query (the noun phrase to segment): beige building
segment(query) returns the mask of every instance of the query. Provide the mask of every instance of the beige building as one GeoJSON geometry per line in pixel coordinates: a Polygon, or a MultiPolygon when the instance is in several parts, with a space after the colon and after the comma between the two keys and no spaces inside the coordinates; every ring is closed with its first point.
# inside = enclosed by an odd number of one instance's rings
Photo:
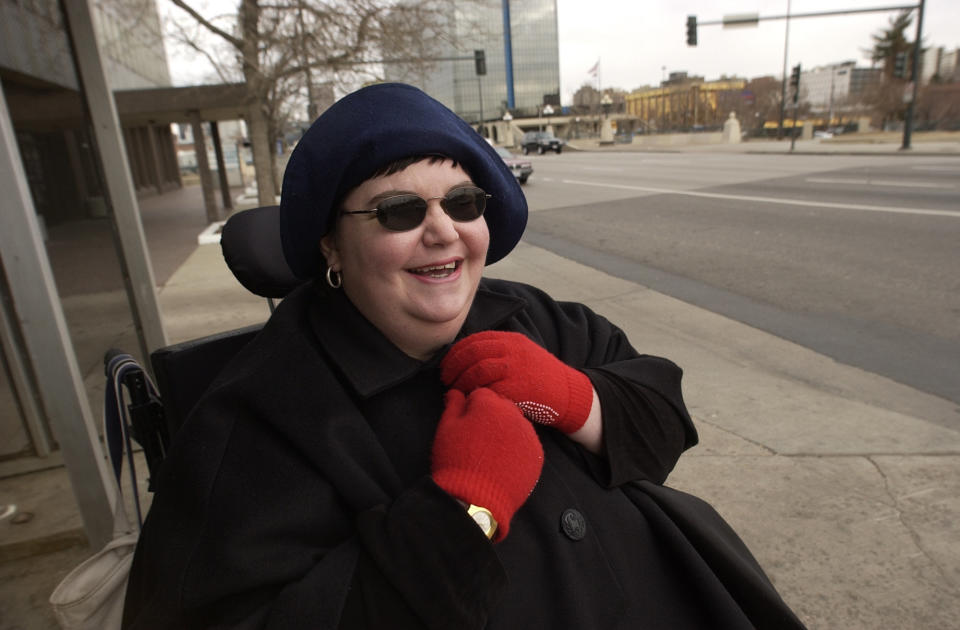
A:
{"type": "Polygon", "coordinates": [[[671,73],[669,80],[659,87],[638,90],[626,95],[626,114],[639,119],[644,130],[693,129],[703,127],[721,127],[735,103],[741,97],[747,81],[740,79],[729,79],[714,81],[704,81],[702,77],[687,77],[685,73],[671,73]]]}

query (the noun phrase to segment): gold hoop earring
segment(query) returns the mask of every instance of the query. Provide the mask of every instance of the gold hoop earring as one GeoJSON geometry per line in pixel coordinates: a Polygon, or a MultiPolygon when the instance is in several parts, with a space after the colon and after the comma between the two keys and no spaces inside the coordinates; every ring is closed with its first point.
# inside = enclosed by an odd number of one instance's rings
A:
{"type": "Polygon", "coordinates": [[[328,267],[326,273],[326,281],[329,286],[334,289],[339,289],[342,284],[342,278],[341,273],[335,270],[331,267],[328,267]]]}

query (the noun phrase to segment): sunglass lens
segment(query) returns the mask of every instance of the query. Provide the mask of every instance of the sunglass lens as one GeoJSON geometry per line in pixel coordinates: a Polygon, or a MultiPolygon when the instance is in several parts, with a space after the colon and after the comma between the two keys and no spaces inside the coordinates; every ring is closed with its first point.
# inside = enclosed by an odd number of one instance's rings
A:
{"type": "Polygon", "coordinates": [[[419,197],[411,195],[404,195],[385,200],[378,205],[377,219],[387,229],[394,231],[406,231],[417,227],[424,219],[427,207],[426,201],[419,197]]]}
{"type": "Polygon", "coordinates": [[[480,189],[457,189],[445,196],[442,202],[442,206],[449,216],[455,220],[463,222],[476,219],[482,215],[485,208],[486,198],[485,194],[480,189]]]}

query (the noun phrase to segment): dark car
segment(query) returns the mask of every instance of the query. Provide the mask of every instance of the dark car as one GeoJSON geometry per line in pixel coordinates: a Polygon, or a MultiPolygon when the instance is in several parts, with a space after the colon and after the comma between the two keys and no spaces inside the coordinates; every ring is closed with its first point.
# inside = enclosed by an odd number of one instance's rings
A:
{"type": "Polygon", "coordinates": [[[548,151],[554,151],[558,154],[562,152],[564,141],[547,132],[527,132],[524,137],[521,145],[523,154],[526,155],[533,151],[542,154],[548,151]]]}
{"type": "Polygon", "coordinates": [[[496,151],[502,158],[520,184],[524,184],[532,173],[533,169],[532,164],[529,160],[525,160],[517,157],[503,147],[494,147],[496,151]]]}

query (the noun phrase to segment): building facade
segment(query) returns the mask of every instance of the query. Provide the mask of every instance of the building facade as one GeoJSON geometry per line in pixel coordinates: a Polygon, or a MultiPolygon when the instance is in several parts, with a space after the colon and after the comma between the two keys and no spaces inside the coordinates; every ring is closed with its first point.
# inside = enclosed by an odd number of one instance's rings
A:
{"type": "MultiPolygon", "coordinates": [[[[77,93],[78,83],[63,19],[57,0],[39,0],[31,2],[0,2],[0,73],[37,208],[47,225],[101,210],[102,193],[97,186],[97,179],[89,149],[92,145],[81,112],[55,107],[44,108],[40,105],[63,93],[77,93]]],[[[170,86],[170,80],[159,17],[154,0],[117,0],[92,4],[93,23],[103,55],[105,69],[113,91],[170,86]]],[[[123,132],[136,188],[142,193],[162,191],[179,185],[172,135],[168,125],[126,124],[123,132]]]]}
{"type": "Polygon", "coordinates": [[[643,132],[672,130],[679,129],[720,128],[741,97],[747,81],[740,79],[726,79],[715,81],[706,81],[701,77],[688,77],[685,72],[675,72],[659,87],[636,90],[626,96],[626,113],[639,119],[643,132]]]}
{"type": "MultiPolygon", "coordinates": [[[[86,370],[101,360],[105,348],[83,341],[90,327],[79,322],[78,311],[96,294],[118,307],[106,327],[132,328],[121,271],[123,264],[115,249],[93,131],[85,115],[64,15],[58,0],[0,1],[0,82],[15,141],[58,292],[79,364],[86,370]]],[[[19,323],[31,307],[14,299],[9,273],[15,262],[0,255],[0,430],[0,466],[8,464],[16,471],[50,465],[49,458],[57,459],[58,441],[51,428],[40,392],[47,384],[37,377],[37,358],[26,342],[19,323]]],[[[118,0],[92,3],[91,17],[102,57],[104,70],[113,90],[155,88],[171,84],[159,19],[154,0],[118,0]]],[[[122,131],[133,186],[142,194],[152,194],[181,185],[170,126],[142,120],[124,123],[122,131]]],[[[12,191],[7,190],[5,204],[11,202],[12,191]]],[[[5,205],[4,212],[14,212],[5,205]]]]}
{"type": "Polygon", "coordinates": [[[853,60],[845,62],[816,67],[801,73],[801,99],[809,104],[814,111],[837,111],[847,104],[854,103],[882,80],[882,70],[878,68],[858,68],[853,60]]]}
{"type": "Polygon", "coordinates": [[[960,48],[949,49],[945,47],[931,47],[923,51],[921,62],[921,77],[924,84],[932,82],[949,83],[960,81],[960,69],[957,64],[960,48]]]}
{"type": "Polygon", "coordinates": [[[386,79],[406,82],[420,87],[470,122],[498,120],[508,111],[517,116],[535,116],[546,103],[559,107],[560,83],[558,34],[556,0],[526,0],[512,3],[508,0],[480,0],[470,3],[451,3],[445,29],[451,36],[439,41],[435,49],[436,57],[446,59],[426,66],[385,64],[386,79]],[[474,54],[476,50],[484,51],[486,75],[477,75],[474,54]]]}

